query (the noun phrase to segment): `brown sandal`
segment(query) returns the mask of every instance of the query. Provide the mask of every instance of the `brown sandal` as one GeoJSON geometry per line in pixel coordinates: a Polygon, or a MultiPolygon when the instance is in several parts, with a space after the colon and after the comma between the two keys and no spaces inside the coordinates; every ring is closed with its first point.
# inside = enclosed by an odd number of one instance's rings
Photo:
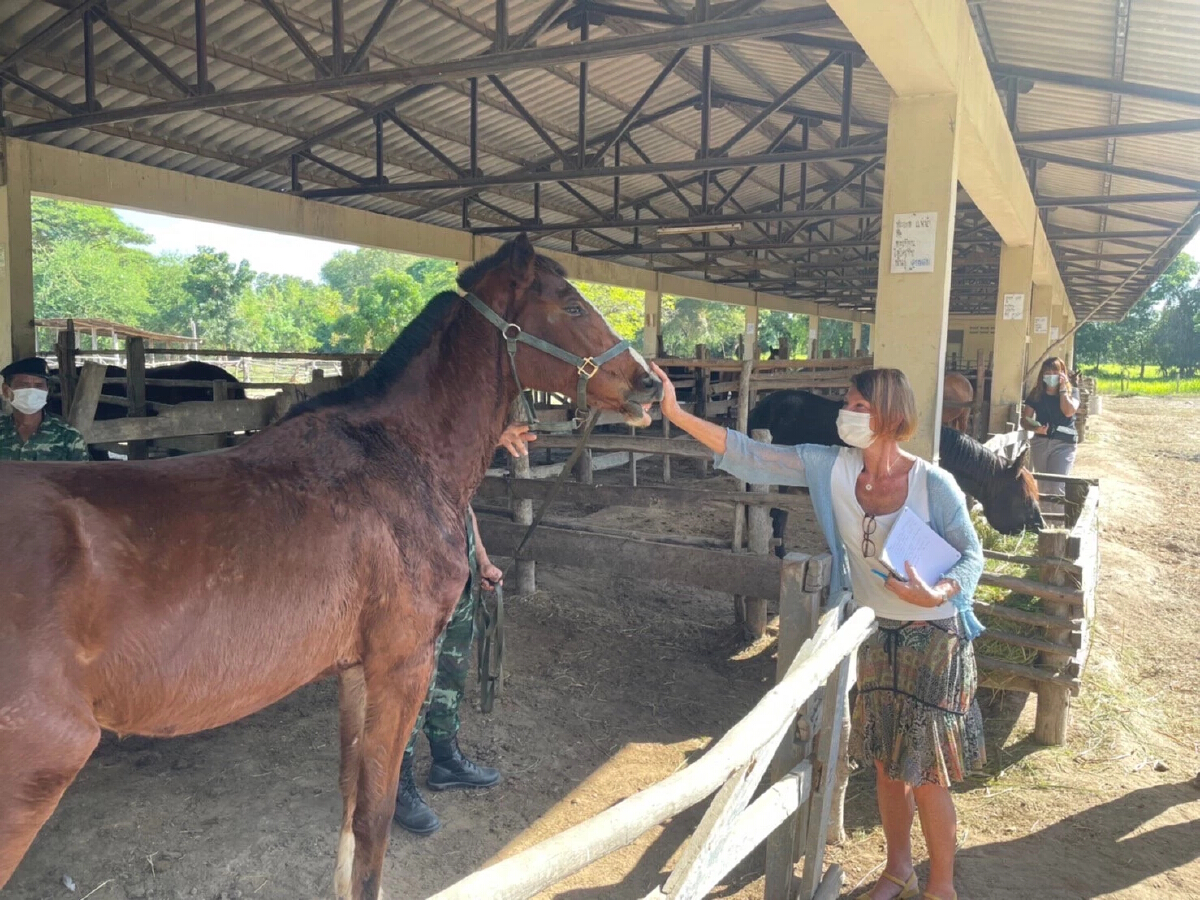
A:
{"type": "MultiPolygon", "coordinates": [[[[888,880],[902,889],[893,900],[913,900],[918,897],[919,888],[915,871],[911,873],[907,880],[903,881],[884,870],[880,878],[888,880]]],[[[870,893],[873,888],[857,896],[856,900],[871,900],[870,893]]]]}

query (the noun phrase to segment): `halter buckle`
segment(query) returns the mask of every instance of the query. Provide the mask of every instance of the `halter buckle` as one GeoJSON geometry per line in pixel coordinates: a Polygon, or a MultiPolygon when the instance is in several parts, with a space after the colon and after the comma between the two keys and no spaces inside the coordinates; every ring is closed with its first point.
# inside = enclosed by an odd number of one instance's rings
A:
{"type": "Polygon", "coordinates": [[[502,330],[503,337],[510,343],[518,340],[522,332],[522,328],[515,323],[508,323],[502,330]]]}
{"type": "Polygon", "coordinates": [[[589,380],[598,372],[600,367],[595,363],[593,359],[589,357],[584,359],[582,363],[577,368],[578,374],[583,378],[589,380]]]}

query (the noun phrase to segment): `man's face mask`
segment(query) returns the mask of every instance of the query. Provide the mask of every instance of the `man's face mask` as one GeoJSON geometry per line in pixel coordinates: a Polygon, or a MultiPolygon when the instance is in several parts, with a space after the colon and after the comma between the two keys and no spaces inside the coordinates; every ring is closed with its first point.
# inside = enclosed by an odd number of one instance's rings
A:
{"type": "Polygon", "coordinates": [[[9,401],[14,409],[23,414],[32,415],[42,410],[46,404],[49,392],[45,389],[35,388],[19,388],[10,390],[9,401]]]}

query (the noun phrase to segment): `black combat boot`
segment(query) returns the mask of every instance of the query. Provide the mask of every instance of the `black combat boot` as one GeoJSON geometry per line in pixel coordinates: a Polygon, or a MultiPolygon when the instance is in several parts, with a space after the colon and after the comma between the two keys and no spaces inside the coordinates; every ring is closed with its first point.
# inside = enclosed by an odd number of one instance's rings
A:
{"type": "Polygon", "coordinates": [[[458,746],[457,736],[445,741],[430,742],[433,761],[427,781],[428,788],[436,791],[492,787],[500,781],[500,773],[496,769],[479,765],[464,756],[458,746]]]}
{"type": "Polygon", "coordinates": [[[395,821],[411,833],[424,836],[436,832],[442,826],[439,817],[426,803],[419,792],[414,780],[411,757],[406,757],[403,762],[397,796],[397,801],[394,817],[395,821]]]}

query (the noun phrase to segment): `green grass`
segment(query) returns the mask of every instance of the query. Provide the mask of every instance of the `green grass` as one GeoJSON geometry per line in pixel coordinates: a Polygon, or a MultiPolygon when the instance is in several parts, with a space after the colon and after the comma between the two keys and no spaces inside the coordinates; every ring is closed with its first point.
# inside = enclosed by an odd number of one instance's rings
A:
{"type": "Polygon", "coordinates": [[[1113,394],[1121,396],[1167,396],[1187,394],[1200,394],[1200,377],[1186,378],[1177,381],[1175,377],[1163,374],[1160,367],[1148,365],[1145,369],[1146,377],[1141,379],[1141,367],[1107,364],[1096,367],[1084,367],[1084,373],[1095,377],[1098,390],[1102,394],[1113,394]]]}
{"type": "MultiPolygon", "coordinates": [[[[995,530],[976,512],[972,518],[984,549],[1029,556],[1037,555],[1037,534],[1029,532],[1014,536],[1006,536],[995,530]]],[[[1036,659],[1038,652],[991,638],[986,633],[976,641],[978,654],[1021,664],[1032,664],[1036,659]]],[[[998,587],[981,585],[976,590],[976,599],[982,602],[1013,607],[1029,611],[1041,611],[1041,601],[1034,597],[1009,591],[998,587]]],[[[1042,636],[1039,628],[1005,620],[994,620],[985,614],[981,618],[984,624],[997,630],[1021,635],[1042,636]]],[[[990,559],[985,561],[985,569],[990,572],[1021,577],[1037,576],[1026,565],[990,559]]]]}

